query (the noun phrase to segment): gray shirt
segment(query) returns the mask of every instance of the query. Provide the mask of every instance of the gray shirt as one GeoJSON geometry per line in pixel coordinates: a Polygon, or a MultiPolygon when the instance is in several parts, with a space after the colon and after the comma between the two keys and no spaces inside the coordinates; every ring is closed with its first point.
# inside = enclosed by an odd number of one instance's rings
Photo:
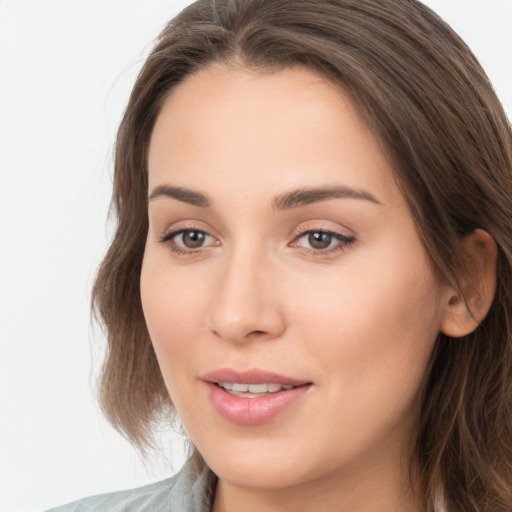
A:
{"type": "Polygon", "coordinates": [[[210,512],[212,507],[216,478],[214,474],[204,465],[202,467],[190,460],[184,466],[180,472],[171,478],[135,489],[93,496],[54,509],[46,512],[210,512]]]}

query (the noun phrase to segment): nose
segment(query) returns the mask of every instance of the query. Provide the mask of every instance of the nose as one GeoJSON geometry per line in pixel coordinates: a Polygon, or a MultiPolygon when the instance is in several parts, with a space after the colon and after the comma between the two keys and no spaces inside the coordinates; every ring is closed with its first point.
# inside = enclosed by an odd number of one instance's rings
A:
{"type": "Polygon", "coordinates": [[[219,283],[211,307],[211,329],[215,335],[229,342],[239,344],[254,340],[270,340],[278,337],[285,331],[285,321],[279,298],[279,282],[278,277],[270,262],[262,255],[252,254],[246,251],[241,250],[223,262],[223,272],[219,272],[219,283]]]}

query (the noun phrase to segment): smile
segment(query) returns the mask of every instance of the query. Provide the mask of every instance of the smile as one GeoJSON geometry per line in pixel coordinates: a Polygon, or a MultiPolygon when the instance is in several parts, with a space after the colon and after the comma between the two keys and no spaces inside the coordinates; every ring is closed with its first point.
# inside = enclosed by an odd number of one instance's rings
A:
{"type": "Polygon", "coordinates": [[[225,390],[229,395],[247,398],[256,398],[266,396],[269,394],[292,389],[296,386],[290,385],[284,385],[276,383],[249,384],[229,382],[218,382],[217,385],[225,390]]]}
{"type": "Polygon", "coordinates": [[[313,386],[312,381],[294,379],[279,374],[257,369],[241,371],[230,368],[226,368],[213,371],[202,376],[201,379],[206,386],[207,396],[213,408],[224,420],[237,425],[252,426],[262,425],[276,419],[287,411],[291,413],[301,403],[302,399],[313,386]]]}

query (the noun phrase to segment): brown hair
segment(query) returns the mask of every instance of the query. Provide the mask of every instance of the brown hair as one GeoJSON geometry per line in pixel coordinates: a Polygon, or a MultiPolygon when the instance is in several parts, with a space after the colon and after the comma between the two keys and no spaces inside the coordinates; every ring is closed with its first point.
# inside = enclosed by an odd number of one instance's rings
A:
{"type": "Polygon", "coordinates": [[[215,62],[238,65],[268,72],[290,66],[304,66],[339,84],[351,97],[389,157],[430,259],[441,279],[456,285],[463,269],[461,238],[478,227],[490,232],[498,248],[498,280],[495,300],[486,318],[474,332],[462,339],[438,338],[425,380],[421,417],[415,455],[421,463],[423,489],[430,511],[444,501],[446,510],[492,512],[512,510],[512,439],[511,435],[512,333],[510,322],[512,318],[512,132],[504,112],[482,68],[464,42],[433,12],[416,0],[199,0],[173,19],[159,37],[136,82],[118,133],[115,162],[113,209],[118,221],[116,234],[99,271],[93,292],[93,305],[107,328],[108,351],[101,382],[101,404],[111,422],[141,448],[150,444],[154,423],[173,412],[148,334],[141,307],[139,280],[147,229],[147,153],[152,129],[163,103],[172,88],[193,73],[215,62]]]}

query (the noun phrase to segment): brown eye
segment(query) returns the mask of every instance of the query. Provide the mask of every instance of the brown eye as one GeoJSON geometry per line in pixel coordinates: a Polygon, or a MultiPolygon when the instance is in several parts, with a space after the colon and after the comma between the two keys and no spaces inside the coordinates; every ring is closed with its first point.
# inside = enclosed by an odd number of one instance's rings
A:
{"type": "Polygon", "coordinates": [[[177,241],[181,242],[181,244],[188,249],[196,249],[202,247],[204,244],[206,239],[206,235],[203,231],[189,230],[188,231],[184,231],[176,236],[177,241]]]}
{"type": "Polygon", "coordinates": [[[337,232],[326,230],[313,230],[304,232],[294,240],[291,246],[299,247],[308,252],[311,252],[318,255],[333,255],[338,252],[344,250],[355,241],[355,237],[351,236],[347,236],[337,232]]]}
{"type": "Polygon", "coordinates": [[[220,242],[206,232],[198,229],[189,228],[191,229],[181,229],[168,233],[158,240],[159,242],[165,245],[173,253],[181,255],[190,255],[203,253],[205,249],[220,245],[220,242]]]}
{"type": "Polygon", "coordinates": [[[326,249],[330,247],[333,238],[330,234],[323,232],[310,232],[308,235],[308,242],[311,248],[318,250],[326,249]]]}

